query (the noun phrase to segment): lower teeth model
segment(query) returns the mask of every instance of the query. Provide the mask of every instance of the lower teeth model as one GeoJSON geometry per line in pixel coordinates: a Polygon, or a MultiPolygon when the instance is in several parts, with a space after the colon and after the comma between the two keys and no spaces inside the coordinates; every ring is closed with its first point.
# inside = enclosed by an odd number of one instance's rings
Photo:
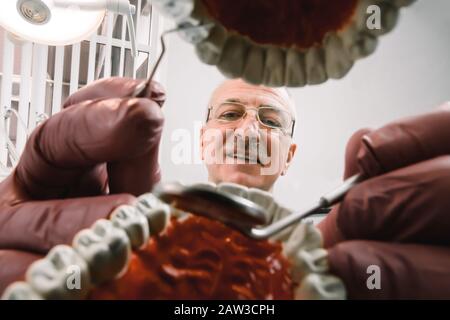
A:
{"type": "Polygon", "coordinates": [[[340,79],[348,73],[356,60],[366,57],[375,51],[378,41],[378,37],[392,30],[397,23],[400,8],[410,5],[414,0],[342,0],[338,1],[288,0],[273,1],[253,0],[232,1],[228,0],[154,0],[153,3],[165,14],[175,21],[179,27],[204,25],[204,28],[192,28],[179,32],[183,38],[194,45],[198,56],[204,63],[217,66],[224,75],[230,78],[242,78],[251,83],[276,87],[281,86],[299,87],[323,83],[329,79],[340,79]]]}
{"type": "MultiPolygon", "coordinates": [[[[247,299],[344,299],[347,295],[341,279],[328,274],[327,251],[322,248],[321,234],[312,224],[302,223],[267,241],[260,241],[249,238],[219,222],[191,215],[178,218],[171,214],[174,210],[149,193],[141,196],[134,206],[125,205],[117,208],[111,215],[109,220],[99,219],[91,228],[80,231],[74,238],[72,246],[58,245],[49,252],[46,257],[35,262],[28,268],[24,281],[13,283],[4,292],[2,299],[247,299]]],[[[260,190],[229,183],[207,185],[221,192],[235,194],[253,201],[265,208],[270,221],[276,221],[291,212],[276,203],[270,193],[260,190]]]]}

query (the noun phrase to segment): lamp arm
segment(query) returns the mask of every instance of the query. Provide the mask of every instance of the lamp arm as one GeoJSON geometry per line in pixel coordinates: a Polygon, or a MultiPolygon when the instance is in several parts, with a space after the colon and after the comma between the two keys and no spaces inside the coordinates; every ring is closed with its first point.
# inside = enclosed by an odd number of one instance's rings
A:
{"type": "Polygon", "coordinates": [[[133,16],[136,11],[136,7],[130,4],[129,0],[54,0],[54,5],[61,7],[77,6],[83,10],[107,10],[119,14],[123,15],[126,17],[128,25],[128,29],[131,45],[131,53],[133,58],[136,58],[137,54],[136,36],[134,23],[133,16]]]}

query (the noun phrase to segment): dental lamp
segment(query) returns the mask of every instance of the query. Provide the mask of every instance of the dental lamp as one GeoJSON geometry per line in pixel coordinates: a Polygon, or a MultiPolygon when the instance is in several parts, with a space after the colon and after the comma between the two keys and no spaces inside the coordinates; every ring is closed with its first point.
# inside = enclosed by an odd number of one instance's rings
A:
{"type": "Polygon", "coordinates": [[[137,50],[133,18],[136,8],[128,2],[130,0],[18,0],[16,1],[3,1],[0,13],[0,26],[7,30],[9,35],[12,40],[24,40],[42,44],[57,46],[68,45],[76,43],[86,39],[96,31],[100,25],[107,11],[113,12],[125,16],[127,20],[133,58],[137,55],[137,50]]]}

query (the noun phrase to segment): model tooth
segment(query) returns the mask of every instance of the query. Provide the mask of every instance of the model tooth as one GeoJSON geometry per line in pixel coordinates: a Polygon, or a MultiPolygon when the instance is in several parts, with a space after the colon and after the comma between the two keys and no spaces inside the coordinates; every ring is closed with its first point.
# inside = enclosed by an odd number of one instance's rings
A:
{"type": "Polygon", "coordinates": [[[2,300],[41,300],[44,298],[38,294],[28,283],[24,282],[14,282],[14,283],[8,286],[5,290],[2,296],[2,300]]]}
{"type": "Polygon", "coordinates": [[[311,273],[305,277],[302,281],[301,285],[296,289],[294,295],[295,299],[302,300],[341,300],[346,299],[346,291],[344,283],[338,278],[334,276],[325,274],[319,274],[311,273]]]}
{"type": "MultiPolygon", "coordinates": [[[[354,61],[365,57],[373,53],[377,46],[378,42],[378,38],[371,34],[366,32],[367,28],[364,19],[363,26],[358,26],[358,22],[354,23],[343,31],[336,34],[342,39],[344,46],[350,57],[354,61]]],[[[360,5],[364,8],[363,4],[360,5]]]]}
{"type": "Polygon", "coordinates": [[[193,184],[193,186],[203,188],[210,190],[216,190],[217,186],[215,183],[211,182],[199,182],[201,183],[197,183],[193,184]]]}
{"type": "Polygon", "coordinates": [[[287,53],[286,58],[285,84],[290,87],[301,87],[307,85],[307,79],[305,65],[305,56],[303,52],[301,52],[294,48],[290,48],[287,53]]]}
{"type": "Polygon", "coordinates": [[[90,275],[87,264],[77,252],[70,247],[65,245],[58,245],[51,250],[45,258],[36,261],[31,264],[26,273],[26,280],[35,291],[44,298],[61,300],[62,299],[82,299],[86,297],[90,289],[90,275]]]}
{"type": "Polygon", "coordinates": [[[190,0],[194,2],[194,7],[189,17],[186,18],[178,22],[178,27],[189,28],[184,30],[180,30],[179,33],[182,38],[188,42],[194,44],[194,45],[199,43],[206,39],[209,35],[215,23],[213,23],[206,18],[207,14],[203,5],[201,1],[190,0]]]}
{"type": "Polygon", "coordinates": [[[364,31],[367,27],[366,23],[367,24],[370,13],[367,12],[368,8],[372,5],[378,5],[379,2],[384,0],[360,0],[355,11],[355,13],[353,19],[353,23],[352,27],[359,31],[364,31]]]}
{"type": "Polygon", "coordinates": [[[399,13],[399,9],[390,2],[383,0],[366,0],[366,5],[362,6],[361,11],[359,17],[359,21],[357,22],[359,30],[365,31],[376,36],[380,36],[389,32],[395,27],[398,19],[399,13]],[[372,5],[374,5],[378,7],[380,11],[379,20],[380,18],[380,26],[373,25],[374,20],[375,16],[371,17],[375,12],[371,12],[367,13],[367,9],[372,5]]]}
{"type": "Polygon", "coordinates": [[[233,183],[223,182],[224,183],[219,183],[217,186],[217,190],[220,192],[226,193],[239,196],[248,199],[248,188],[242,185],[233,183]]]}
{"type": "Polygon", "coordinates": [[[249,45],[245,39],[239,36],[232,36],[227,39],[224,47],[218,67],[222,74],[229,78],[237,78],[242,76],[243,71],[245,64],[249,47],[249,45]]]}
{"type": "Polygon", "coordinates": [[[353,65],[353,60],[349,56],[344,46],[342,39],[336,35],[332,34],[326,39],[325,44],[324,50],[325,54],[325,59],[326,71],[329,78],[338,79],[342,78],[349,72],[353,65]]]}
{"type": "Polygon", "coordinates": [[[131,245],[133,249],[137,249],[145,247],[149,239],[149,228],[146,217],[133,206],[126,205],[122,205],[115,209],[111,215],[110,221],[117,227],[124,230],[127,234],[130,240],[131,245]]]}
{"type": "Polygon", "coordinates": [[[261,206],[261,208],[265,209],[267,216],[267,221],[271,221],[271,219],[274,215],[278,208],[278,206],[274,200],[272,194],[263,190],[255,188],[250,188],[248,191],[248,199],[254,202],[260,206],[261,206]]]}
{"type": "Polygon", "coordinates": [[[203,63],[211,65],[217,65],[219,62],[226,42],[228,37],[226,30],[222,26],[218,25],[214,25],[214,26],[210,31],[208,38],[201,42],[196,45],[196,52],[199,58],[203,63]]]}
{"type": "Polygon", "coordinates": [[[114,226],[112,222],[107,220],[102,219],[95,222],[90,229],[83,230],[76,234],[73,241],[73,246],[76,250],[84,259],[88,264],[93,283],[99,284],[119,276],[126,271],[131,252],[131,248],[130,241],[125,231],[114,226]]]}
{"type": "Polygon", "coordinates": [[[190,0],[194,2],[194,6],[193,10],[191,14],[191,18],[195,19],[198,21],[202,21],[206,19],[210,20],[209,19],[209,11],[208,9],[203,2],[203,0],[190,0]]]}
{"type": "MultiPolygon", "coordinates": [[[[285,242],[289,239],[293,231],[297,226],[297,224],[295,224],[291,226],[276,234],[270,238],[272,241],[285,242]]],[[[292,210],[286,208],[280,205],[277,205],[276,209],[273,210],[274,214],[271,221],[275,222],[291,214],[292,210]]]]}
{"type": "Polygon", "coordinates": [[[327,76],[325,68],[324,55],[322,48],[317,47],[313,47],[308,50],[305,55],[305,63],[307,79],[307,83],[311,85],[315,85],[323,83],[327,80],[327,76]]]}
{"type": "Polygon", "coordinates": [[[352,46],[354,41],[359,37],[359,33],[362,31],[358,29],[356,21],[350,25],[344,30],[335,33],[341,39],[344,46],[344,49],[345,47],[348,53],[350,51],[349,50],[352,46]]]}
{"type": "Polygon", "coordinates": [[[149,226],[149,230],[151,235],[157,235],[161,233],[168,226],[170,219],[171,214],[171,210],[170,206],[166,204],[161,201],[151,193],[147,193],[139,197],[136,206],[137,210],[143,214],[147,218],[147,222],[149,226]]]}
{"type": "Polygon", "coordinates": [[[322,236],[320,232],[313,224],[309,222],[310,223],[301,223],[297,225],[297,226],[290,236],[288,240],[285,244],[283,250],[284,255],[289,258],[294,258],[297,252],[303,250],[307,250],[307,251],[323,247],[323,241],[322,236]]]}
{"type": "Polygon", "coordinates": [[[410,4],[414,1],[408,0],[360,0],[354,16],[355,18],[352,24],[343,31],[338,33],[344,38],[344,43],[345,47],[353,51],[354,56],[352,58],[357,59],[362,58],[374,52],[377,40],[376,37],[384,34],[392,30],[395,26],[397,22],[399,13],[399,8],[410,4]],[[372,29],[375,16],[373,11],[368,11],[368,8],[374,5],[380,9],[380,17],[376,17],[380,19],[380,28],[376,29],[372,29]],[[365,52],[358,53],[358,51],[353,44],[355,41],[359,42],[359,47],[364,46],[367,53],[365,52]],[[364,34],[368,34],[372,35],[372,38],[365,39],[364,34]]]}
{"type": "Polygon", "coordinates": [[[276,47],[269,47],[266,52],[266,57],[264,70],[263,83],[267,86],[275,87],[279,87],[284,85],[285,73],[286,51],[283,49],[276,47]]]}
{"type": "Polygon", "coordinates": [[[262,47],[255,45],[251,45],[247,56],[247,60],[246,60],[242,77],[243,79],[252,84],[259,85],[263,82],[264,70],[265,61],[266,53],[266,49],[262,47]]]}
{"type": "Polygon", "coordinates": [[[386,2],[382,4],[381,11],[381,22],[382,28],[379,33],[375,33],[375,35],[380,35],[384,34],[393,30],[397,23],[399,15],[399,11],[397,8],[386,2]]]}
{"type": "Polygon", "coordinates": [[[320,248],[310,250],[298,250],[290,260],[292,264],[291,272],[292,278],[295,282],[299,282],[307,275],[311,273],[324,273],[328,271],[327,250],[320,248]]]}
{"type": "Polygon", "coordinates": [[[292,213],[292,210],[290,210],[281,206],[278,206],[277,210],[274,213],[273,220],[274,222],[279,220],[287,216],[292,213]]]}
{"type": "Polygon", "coordinates": [[[145,210],[158,208],[164,204],[161,200],[151,193],[147,193],[138,197],[136,205],[136,208],[142,212],[144,214],[145,210]]]}
{"type": "Polygon", "coordinates": [[[356,37],[352,45],[348,49],[351,58],[355,60],[366,57],[374,52],[378,44],[378,40],[376,36],[364,32],[360,32],[356,37]]]}
{"type": "Polygon", "coordinates": [[[152,4],[156,6],[163,14],[173,19],[178,22],[190,16],[194,9],[194,0],[152,0],[152,4]]]}
{"type": "Polygon", "coordinates": [[[188,20],[178,23],[178,27],[185,28],[184,30],[180,30],[179,33],[180,37],[186,41],[192,44],[197,44],[201,42],[206,39],[209,35],[212,26],[208,25],[202,26],[200,26],[194,22],[192,22],[188,20]]]}

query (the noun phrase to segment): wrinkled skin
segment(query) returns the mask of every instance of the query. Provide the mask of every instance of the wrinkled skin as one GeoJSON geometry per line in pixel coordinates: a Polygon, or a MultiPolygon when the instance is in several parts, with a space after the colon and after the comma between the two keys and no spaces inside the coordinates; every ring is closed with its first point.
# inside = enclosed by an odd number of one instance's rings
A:
{"type": "Polygon", "coordinates": [[[49,249],[58,244],[70,244],[74,235],[82,229],[90,227],[96,220],[108,217],[115,208],[123,204],[133,204],[136,196],[151,190],[154,183],[160,180],[160,171],[157,161],[159,144],[163,123],[161,107],[165,99],[163,88],[156,83],[152,83],[146,98],[121,99],[133,91],[138,81],[120,78],[110,78],[86,87],[73,94],[64,104],[64,110],[43,123],[33,132],[17,167],[11,175],[0,184],[0,293],[11,282],[22,278],[25,270],[30,263],[42,257],[49,249]]]}
{"type": "MultiPolygon", "coordinates": [[[[228,123],[223,123],[209,119],[202,128],[200,138],[201,142],[202,156],[208,171],[209,180],[214,183],[227,182],[235,183],[264,190],[272,190],[273,186],[279,177],[286,174],[295,154],[297,147],[290,135],[279,132],[271,132],[259,124],[253,111],[249,111],[250,115],[239,121],[228,123]],[[259,142],[258,151],[267,155],[271,160],[263,165],[256,163],[237,164],[235,158],[227,159],[225,142],[233,138],[227,132],[233,133],[241,137],[243,143],[252,137],[259,142]],[[208,161],[208,148],[216,156],[216,150],[224,154],[219,156],[232,161],[228,163],[221,163],[217,161],[208,161]],[[220,133],[218,139],[212,139],[212,132],[220,133]]],[[[210,100],[209,106],[217,106],[230,99],[237,100],[246,104],[250,107],[257,108],[262,105],[271,105],[289,113],[295,120],[295,106],[285,90],[279,88],[251,85],[241,79],[225,80],[214,92],[210,100]]],[[[247,141],[246,150],[251,149],[247,141]]]]}
{"type": "Polygon", "coordinates": [[[325,245],[328,249],[331,272],[339,276],[346,284],[349,298],[370,299],[393,299],[397,298],[408,299],[443,298],[450,299],[450,118],[450,106],[446,105],[434,112],[419,116],[400,120],[375,131],[360,130],[350,139],[346,152],[345,179],[358,172],[369,178],[349,192],[344,201],[331,212],[319,225],[324,237],[325,245]],[[368,273],[367,268],[373,264],[379,267],[381,278],[381,290],[369,290],[366,283],[368,278],[373,272],[368,273]]]}
{"type": "MultiPolygon", "coordinates": [[[[70,243],[74,234],[100,218],[107,218],[113,209],[120,205],[133,203],[136,195],[147,192],[160,177],[157,153],[163,123],[160,107],[165,99],[162,90],[155,83],[145,99],[119,99],[132,91],[136,81],[116,78],[100,81],[77,92],[65,104],[65,110],[51,118],[35,130],[14,173],[0,184],[0,293],[11,282],[22,278],[27,266],[57,244],[70,243]]],[[[448,195],[450,188],[450,108],[442,109],[433,113],[398,121],[375,131],[361,130],[350,139],[346,154],[346,178],[360,171],[368,179],[352,190],[340,205],[335,208],[320,225],[328,251],[331,272],[344,280],[350,298],[450,298],[450,201],[448,195]],[[381,290],[368,290],[366,285],[368,265],[379,265],[381,274],[381,290]]]]}

